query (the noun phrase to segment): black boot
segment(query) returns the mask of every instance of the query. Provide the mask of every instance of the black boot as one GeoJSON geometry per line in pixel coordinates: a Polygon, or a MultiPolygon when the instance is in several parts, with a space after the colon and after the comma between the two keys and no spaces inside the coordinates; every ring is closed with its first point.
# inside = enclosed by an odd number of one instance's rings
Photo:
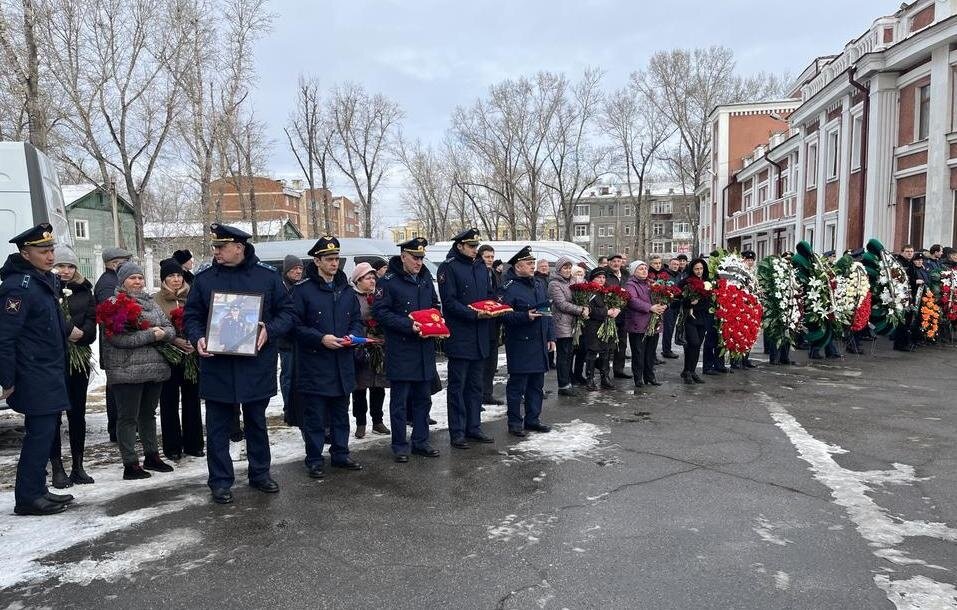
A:
{"type": "Polygon", "coordinates": [[[692,378],[691,377],[691,373],[687,372],[688,371],[684,371],[680,374],[682,379],[685,384],[694,384],[694,382],[692,378]]]}
{"type": "Polygon", "coordinates": [[[76,484],[94,484],[94,479],[87,474],[84,469],[82,464],[83,460],[82,452],[79,453],[72,456],[72,468],[70,476],[71,481],[76,484]]]}
{"type": "Polygon", "coordinates": [[[173,467],[162,461],[158,453],[152,453],[144,455],[143,468],[147,470],[152,470],[158,472],[173,472],[173,467]]]}
{"type": "Polygon", "coordinates": [[[598,389],[594,379],[595,368],[594,363],[587,363],[585,369],[585,383],[584,387],[590,391],[594,391],[598,389]]]}
{"type": "Polygon", "coordinates": [[[608,371],[602,371],[600,376],[601,380],[600,387],[603,389],[616,389],[616,387],[609,378],[608,371]]]}
{"type": "Polygon", "coordinates": [[[68,476],[65,471],[62,459],[59,457],[51,458],[52,474],[52,484],[55,488],[60,489],[71,487],[73,483],[68,476]]]}

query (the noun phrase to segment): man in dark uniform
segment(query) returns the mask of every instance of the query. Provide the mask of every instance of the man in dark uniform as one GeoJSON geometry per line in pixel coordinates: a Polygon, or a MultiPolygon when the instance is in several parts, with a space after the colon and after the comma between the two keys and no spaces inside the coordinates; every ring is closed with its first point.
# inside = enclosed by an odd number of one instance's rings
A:
{"type": "Polygon", "coordinates": [[[247,243],[250,235],[233,227],[213,223],[211,237],[214,260],[212,266],[196,274],[185,307],[185,323],[188,340],[196,346],[200,359],[199,391],[206,404],[208,484],[215,502],[225,504],[233,501],[231,490],[235,478],[229,451],[229,438],[235,404],[242,405],[248,461],[248,478],[250,486],[267,493],[279,492],[278,484],[270,477],[270,454],[265,414],[269,399],[277,393],[277,339],[290,332],[295,322],[293,307],[277,270],[259,261],[252,244],[247,243]],[[258,352],[256,356],[212,355],[207,350],[206,326],[213,291],[236,293],[257,293],[262,295],[262,321],[258,324],[257,340],[258,352]]]}
{"type": "Polygon", "coordinates": [[[173,251],[172,257],[179,264],[183,271],[184,282],[191,286],[195,275],[191,272],[194,266],[193,254],[187,249],[173,251]]]}
{"type": "Polygon", "coordinates": [[[445,262],[440,265],[437,278],[444,317],[451,335],[444,343],[444,350],[448,360],[448,378],[447,397],[450,443],[453,448],[469,449],[467,438],[480,443],[492,443],[493,439],[483,434],[481,429],[482,387],[484,367],[490,346],[491,319],[483,312],[477,312],[468,306],[473,303],[494,298],[490,282],[490,271],[482,260],[476,257],[480,241],[478,229],[470,228],[453,237],[453,245],[445,262]]]}
{"type": "Polygon", "coordinates": [[[508,430],[514,436],[523,437],[527,435],[527,431],[550,432],[551,428],[541,422],[540,417],[544,396],[544,380],[548,367],[548,353],[555,350],[555,338],[550,317],[543,315],[536,310],[547,305],[546,287],[534,277],[535,259],[529,246],[525,246],[508,261],[510,268],[506,273],[503,281],[501,300],[513,308],[512,312],[504,314],[505,336],[508,376],[506,391],[508,430]],[[521,406],[524,401],[525,413],[523,418],[521,406]]]}
{"type": "MultiPolygon", "coordinates": [[[[0,271],[0,300],[3,310],[0,326],[0,384],[3,398],[13,410],[24,415],[25,432],[15,482],[15,515],[47,515],[62,512],[74,496],[49,493],[46,483],[46,466],[55,437],[59,432],[59,413],[70,408],[66,382],[66,343],[71,334],[59,306],[59,281],[51,272],[55,262],[53,229],[50,224],[42,223],[9,240],[20,250],[10,255],[0,271]]],[[[82,331],[73,328],[72,336],[82,335],[82,331]]]]}
{"type": "Polygon", "coordinates": [[[406,434],[406,406],[411,407],[413,424],[411,439],[411,453],[427,457],[437,457],[440,453],[429,445],[429,413],[431,406],[431,387],[436,374],[436,352],[434,339],[420,336],[421,326],[410,318],[408,314],[422,309],[437,308],[439,304],[430,273],[423,263],[427,240],[417,237],[398,245],[402,253],[390,259],[388,269],[375,289],[372,314],[383,328],[385,339],[385,372],[390,384],[390,415],[392,431],[392,449],[397,463],[408,463],[410,446],[406,434]]]}
{"type": "MultiPolygon", "coordinates": [[[[633,377],[625,369],[626,353],[628,342],[628,334],[625,328],[625,322],[626,316],[619,316],[615,321],[618,340],[613,359],[613,377],[623,379],[633,377]]],[[[625,288],[629,278],[627,270],[623,267],[624,259],[623,255],[616,253],[608,259],[607,285],[613,285],[625,288]]]]}
{"type": "Polygon", "coordinates": [[[249,335],[252,331],[250,324],[243,319],[241,315],[242,309],[239,303],[234,301],[228,305],[226,316],[220,321],[220,351],[237,351],[245,343],[249,340],[249,335]]]}
{"type": "Polygon", "coordinates": [[[293,411],[298,415],[306,450],[305,465],[310,478],[323,478],[323,461],[322,452],[328,426],[331,436],[330,456],[332,466],[352,470],[361,470],[361,466],[349,457],[348,441],[349,435],[349,398],[356,385],[355,366],[349,335],[361,336],[363,329],[361,310],[355,294],[339,264],[340,243],[334,236],[322,236],[308,252],[315,262],[306,269],[306,278],[297,284],[293,300],[298,319],[294,332],[297,349],[295,387],[293,411]]]}
{"type": "MultiPolygon", "coordinates": [[[[501,405],[505,403],[493,396],[494,378],[498,368],[499,339],[501,328],[501,321],[494,319],[490,322],[489,345],[489,352],[485,362],[483,374],[483,393],[482,404],[487,405],[501,405]]],[[[483,244],[478,249],[478,256],[484,263],[489,272],[489,282],[491,294],[497,296],[500,283],[500,273],[492,268],[495,262],[495,250],[490,244],[483,244]]]]}
{"type": "MultiPolygon", "coordinates": [[[[121,265],[132,259],[132,253],[122,248],[116,247],[109,247],[103,249],[102,258],[104,265],[104,271],[97,280],[93,290],[96,306],[114,296],[117,287],[119,283],[116,271],[121,265]]],[[[110,442],[117,442],[116,432],[117,410],[112,386],[107,385],[105,391],[105,397],[107,417],[107,426],[110,442]]],[[[99,350],[100,354],[99,360],[101,370],[103,366],[103,344],[101,341],[99,350]]]]}

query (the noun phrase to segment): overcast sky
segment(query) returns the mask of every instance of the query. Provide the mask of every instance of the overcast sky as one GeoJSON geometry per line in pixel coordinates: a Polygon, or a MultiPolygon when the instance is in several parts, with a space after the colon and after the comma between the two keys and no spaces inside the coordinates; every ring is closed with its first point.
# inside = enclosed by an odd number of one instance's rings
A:
{"type": "MultiPolygon", "coordinates": [[[[323,88],[351,80],[396,99],[406,113],[403,133],[429,141],[440,141],[454,106],[470,103],[496,81],[542,70],[561,71],[574,78],[590,65],[605,70],[605,89],[618,87],[657,50],[684,47],[723,45],[734,49],[740,73],[766,71],[798,73],[816,56],[838,52],[845,43],[863,33],[878,16],[893,13],[900,5],[900,0],[804,0],[800,3],[748,0],[649,1],[645,0],[369,0],[272,0],[271,9],[276,16],[272,32],[258,45],[259,84],[255,97],[256,111],[269,125],[274,142],[272,171],[277,175],[289,175],[299,172],[281,131],[293,104],[297,78],[300,73],[318,77],[323,88]]],[[[383,225],[394,224],[402,219],[397,183],[383,189],[383,225]]],[[[353,190],[339,178],[332,191],[352,196],[353,190]]]]}

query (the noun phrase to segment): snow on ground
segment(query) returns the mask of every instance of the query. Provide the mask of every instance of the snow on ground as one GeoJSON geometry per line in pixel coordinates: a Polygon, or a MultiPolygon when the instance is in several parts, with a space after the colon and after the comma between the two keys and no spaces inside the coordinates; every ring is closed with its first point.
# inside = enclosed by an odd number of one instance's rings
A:
{"type": "Polygon", "coordinates": [[[523,457],[535,459],[542,459],[557,463],[595,455],[600,443],[599,437],[609,433],[609,429],[576,419],[568,423],[553,425],[551,434],[532,434],[524,440],[510,447],[506,462],[523,461],[523,457]]]}

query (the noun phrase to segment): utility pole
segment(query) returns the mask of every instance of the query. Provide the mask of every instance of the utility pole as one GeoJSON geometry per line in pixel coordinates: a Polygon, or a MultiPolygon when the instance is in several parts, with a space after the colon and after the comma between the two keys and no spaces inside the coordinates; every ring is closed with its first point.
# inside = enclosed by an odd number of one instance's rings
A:
{"type": "Polygon", "coordinates": [[[120,233],[117,204],[117,197],[115,180],[111,179],[110,184],[110,193],[112,212],[114,240],[114,245],[118,247],[122,247],[120,241],[120,233]]]}

